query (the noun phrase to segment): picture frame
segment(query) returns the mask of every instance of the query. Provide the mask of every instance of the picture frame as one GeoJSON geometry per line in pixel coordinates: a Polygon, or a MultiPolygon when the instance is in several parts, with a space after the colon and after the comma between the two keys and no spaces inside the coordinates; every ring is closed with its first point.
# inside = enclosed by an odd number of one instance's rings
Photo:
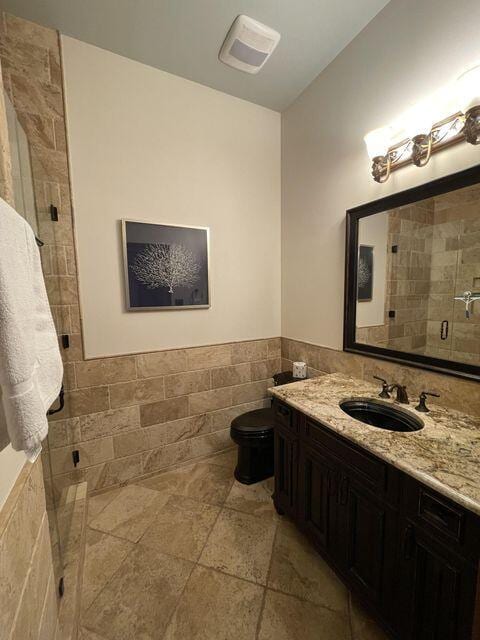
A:
{"type": "Polygon", "coordinates": [[[121,223],[126,305],[127,311],[152,311],[198,309],[205,309],[211,307],[210,280],[210,231],[208,227],[184,225],[127,219],[122,219],[121,223]]]}

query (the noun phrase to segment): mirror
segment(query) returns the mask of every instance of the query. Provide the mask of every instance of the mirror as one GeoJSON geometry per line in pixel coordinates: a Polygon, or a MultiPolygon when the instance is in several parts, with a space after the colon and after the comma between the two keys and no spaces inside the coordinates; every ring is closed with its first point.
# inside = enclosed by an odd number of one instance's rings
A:
{"type": "Polygon", "coordinates": [[[352,210],[348,212],[347,279],[345,333],[345,350],[374,354],[381,357],[468,377],[478,377],[480,370],[480,167],[466,171],[352,210]]]}

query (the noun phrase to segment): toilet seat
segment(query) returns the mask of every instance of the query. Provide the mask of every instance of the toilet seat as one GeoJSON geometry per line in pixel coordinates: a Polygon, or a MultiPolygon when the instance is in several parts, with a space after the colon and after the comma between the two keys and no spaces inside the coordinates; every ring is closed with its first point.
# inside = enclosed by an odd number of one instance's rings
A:
{"type": "Polygon", "coordinates": [[[273,437],[274,414],[272,408],[264,408],[250,411],[240,415],[231,422],[231,435],[234,440],[236,437],[242,440],[254,438],[256,439],[271,438],[273,437]]]}

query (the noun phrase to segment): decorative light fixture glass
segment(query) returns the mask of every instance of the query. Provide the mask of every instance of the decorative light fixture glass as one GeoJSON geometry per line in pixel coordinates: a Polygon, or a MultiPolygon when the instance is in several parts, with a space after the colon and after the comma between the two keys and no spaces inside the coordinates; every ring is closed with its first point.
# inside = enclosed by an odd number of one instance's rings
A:
{"type": "Polygon", "coordinates": [[[372,162],[372,175],[375,181],[381,183],[386,182],[393,171],[411,162],[420,167],[425,166],[429,161],[432,154],[448,146],[464,141],[474,145],[480,144],[480,63],[461,75],[454,84],[441,90],[429,101],[425,101],[411,108],[402,116],[397,124],[403,132],[403,136],[399,142],[392,143],[392,127],[382,127],[371,132],[364,137],[369,156],[372,162]],[[455,97],[455,107],[452,107],[452,93],[455,97]],[[445,117],[448,112],[452,115],[445,117]]]}

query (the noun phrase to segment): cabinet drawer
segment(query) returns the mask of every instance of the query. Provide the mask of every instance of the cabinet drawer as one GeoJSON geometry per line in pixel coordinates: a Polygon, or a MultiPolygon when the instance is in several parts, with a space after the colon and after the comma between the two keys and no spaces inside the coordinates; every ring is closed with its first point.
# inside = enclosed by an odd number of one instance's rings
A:
{"type": "Polygon", "coordinates": [[[273,406],[275,422],[280,425],[288,429],[296,431],[296,427],[295,412],[290,406],[274,398],[273,406]]]}
{"type": "Polygon", "coordinates": [[[326,428],[310,419],[306,417],[304,435],[308,442],[312,445],[324,450],[328,450],[340,458],[345,466],[362,480],[372,491],[385,491],[387,482],[387,465],[367,452],[347,442],[331,432],[326,428]]]}
{"type": "Polygon", "coordinates": [[[410,518],[426,531],[436,535],[438,539],[442,540],[463,556],[477,558],[480,550],[480,518],[433,490],[417,482],[412,478],[407,478],[405,495],[407,503],[407,511],[410,518]]]}

